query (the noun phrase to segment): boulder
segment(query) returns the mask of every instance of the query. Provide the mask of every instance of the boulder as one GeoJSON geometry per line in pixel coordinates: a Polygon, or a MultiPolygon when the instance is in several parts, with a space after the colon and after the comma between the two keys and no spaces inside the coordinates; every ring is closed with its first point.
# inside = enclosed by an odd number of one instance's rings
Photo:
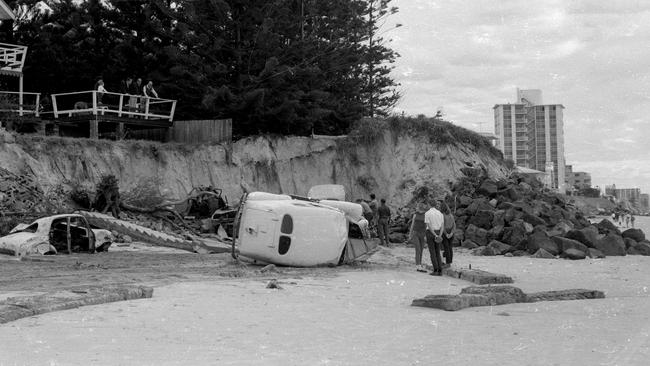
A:
{"type": "Polygon", "coordinates": [[[498,200],[496,199],[491,199],[489,202],[489,203],[492,207],[496,208],[498,204],[498,200]]]}
{"type": "Polygon", "coordinates": [[[502,242],[496,240],[492,240],[487,246],[487,248],[492,248],[494,252],[498,255],[501,255],[506,253],[512,250],[511,246],[502,242]]]}
{"type": "Polygon", "coordinates": [[[572,230],[574,226],[570,221],[562,220],[560,222],[556,224],[553,228],[554,231],[557,231],[561,233],[560,235],[564,236],[567,233],[572,230]]]}
{"type": "Polygon", "coordinates": [[[505,228],[501,225],[493,227],[488,231],[487,235],[488,239],[489,240],[500,240],[503,234],[504,229],[505,228]]]}
{"type": "Polygon", "coordinates": [[[468,223],[487,230],[491,228],[494,215],[492,211],[484,210],[479,210],[469,219],[468,223]]]}
{"type": "Polygon", "coordinates": [[[593,248],[588,248],[588,251],[585,253],[591,258],[605,258],[605,256],[600,250],[593,248]]]}
{"type": "Polygon", "coordinates": [[[528,255],[528,253],[526,251],[522,250],[516,250],[512,252],[507,254],[512,254],[512,256],[519,257],[528,255]]]}
{"type": "Polygon", "coordinates": [[[516,220],[512,222],[509,224],[513,227],[521,226],[526,233],[528,234],[533,232],[534,230],[534,226],[529,223],[522,220],[516,220]]]}
{"type": "Polygon", "coordinates": [[[536,253],[539,249],[543,249],[547,252],[554,256],[559,254],[559,249],[557,244],[552,240],[548,236],[544,231],[536,231],[528,237],[527,242],[527,248],[529,253],[536,253]]]}
{"type": "Polygon", "coordinates": [[[614,233],[610,233],[598,240],[595,246],[600,251],[604,254],[608,256],[626,256],[626,250],[624,241],[621,236],[614,233]]]}
{"type": "Polygon", "coordinates": [[[645,240],[645,235],[643,231],[639,229],[633,228],[631,228],[626,230],[621,234],[623,238],[630,238],[637,242],[640,242],[645,240]]]}
{"type": "Polygon", "coordinates": [[[539,217],[527,212],[524,212],[523,215],[522,219],[526,222],[527,222],[534,226],[542,225],[546,225],[547,223],[545,220],[539,217]]]}
{"type": "Polygon", "coordinates": [[[631,247],[627,248],[627,254],[640,255],[650,255],[650,242],[644,240],[644,241],[641,242],[631,247]]]}
{"type": "Polygon", "coordinates": [[[637,245],[637,242],[634,240],[630,238],[625,238],[624,236],[624,241],[626,249],[626,250],[637,245]]]}
{"type": "Polygon", "coordinates": [[[479,245],[487,245],[488,242],[487,237],[487,230],[478,227],[470,223],[465,231],[465,238],[471,240],[479,245]]]}
{"type": "Polygon", "coordinates": [[[458,201],[459,205],[459,207],[465,208],[469,206],[473,201],[474,200],[470,197],[466,196],[462,195],[464,196],[460,196],[458,201]]]}
{"type": "Polygon", "coordinates": [[[619,229],[613,223],[607,219],[604,219],[597,223],[596,226],[600,234],[604,234],[606,235],[610,233],[614,233],[618,235],[622,234],[621,233],[619,229]]]}
{"type": "Polygon", "coordinates": [[[555,259],[555,256],[554,256],[547,251],[541,248],[540,247],[532,256],[531,254],[531,258],[551,259],[555,259]]]}
{"type": "Polygon", "coordinates": [[[632,247],[639,255],[650,256],[650,242],[644,241],[639,243],[638,243],[633,247],[632,247]]]}
{"type": "Polygon", "coordinates": [[[506,188],[509,186],[509,182],[507,180],[503,179],[500,179],[496,181],[497,189],[501,190],[506,188]]]}
{"type": "Polygon", "coordinates": [[[525,242],[526,238],[526,232],[523,226],[515,226],[513,227],[508,227],[504,228],[501,238],[501,241],[505,243],[515,247],[519,247],[520,243],[525,242]]]}
{"type": "Polygon", "coordinates": [[[508,223],[518,219],[522,219],[524,215],[525,214],[521,211],[513,207],[511,207],[505,211],[504,220],[508,223]]]}
{"type": "Polygon", "coordinates": [[[497,210],[493,212],[493,217],[492,226],[505,226],[505,218],[504,220],[505,215],[505,211],[503,210],[497,210]]]}
{"type": "Polygon", "coordinates": [[[482,195],[486,196],[491,197],[495,196],[498,190],[496,182],[491,179],[485,179],[481,184],[476,190],[476,193],[482,195]]]}
{"type": "Polygon", "coordinates": [[[475,215],[477,211],[482,210],[484,210],[491,211],[495,209],[490,205],[488,200],[484,198],[476,198],[478,199],[474,199],[472,203],[467,207],[465,211],[467,215],[475,215]]]}
{"type": "Polygon", "coordinates": [[[474,250],[472,254],[482,256],[495,256],[500,254],[495,248],[487,246],[482,246],[474,250]]]}
{"type": "Polygon", "coordinates": [[[587,257],[586,256],[585,252],[579,250],[574,248],[570,248],[562,253],[562,258],[567,258],[573,260],[577,260],[584,259],[587,257]]]}
{"type": "Polygon", "coordinates": [[[596,227],[591,225],[582,229],[569,231],[565,236],[567,238],[579,241],[589,247],[594,248],[599,238],[598,231],[596,227]]]}
{"type": "Polygon", "coordinates": [[[505,210],[504,211],[508,209],[513,208],[513,207],[512,203],[504,201],[502,201],[497,205],[497,209],[501,210],[505,210]]]}
{"type": "Polygon", "coordinates": [[[583,253],[587,252],[588,248],[587,246],[576,240],[556,236],[551,239],[558,245],[560,252],[565,252],[570,249],[575,249],[583,253]]]}
{"type": "Polygon", "coordinates": [[[474,249],[479,247],[479,245],[474,242],[470,240],[464,240],[461,245],[464,248],[470,249],[474,249]]]}

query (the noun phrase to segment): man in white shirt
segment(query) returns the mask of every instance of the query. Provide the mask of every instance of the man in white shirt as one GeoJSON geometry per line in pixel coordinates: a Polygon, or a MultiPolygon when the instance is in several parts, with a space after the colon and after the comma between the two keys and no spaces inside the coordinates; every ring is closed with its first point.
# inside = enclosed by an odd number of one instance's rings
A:
{"type": "Polygon", "coordinates": [[[432,205],[432,206],[425,214],[424,220],[427,227],[426,235],[427,243],[429,250],[433,268],[433,272],[429,274],[436,276],[442,276],[442,261],[440,253],[440,248],[442,241],[442,233],[444,225],[444,216],[437,208],[437,202],[432,205]]]}

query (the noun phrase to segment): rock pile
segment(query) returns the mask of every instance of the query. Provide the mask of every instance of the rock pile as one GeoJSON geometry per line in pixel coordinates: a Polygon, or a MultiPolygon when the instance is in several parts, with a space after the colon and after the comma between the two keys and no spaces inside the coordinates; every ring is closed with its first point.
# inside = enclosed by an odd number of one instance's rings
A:
{"type": "Polygon", "coordinates": [[[557,258],[579,259],[631,254],[650,255],[650,241],[646,240],[644,233],[638,229],[629,229],[621,233],[617,227],[606,219],[596,224],[590,223],[579,210],[574,207],[564,195],[545,190],[535,178],[526,175],[514,174],[509,179],[496,180],[486,177],[479,172],[465,172],[468,178],[459,181],[453,188],[457,198],[447,200],[452,209],[456,208],[456,217],[457,229],[455,236],[455,245],[471,249],[475,255],[499,255],[514,256],[531,255],[537,258],[557,258]]]}

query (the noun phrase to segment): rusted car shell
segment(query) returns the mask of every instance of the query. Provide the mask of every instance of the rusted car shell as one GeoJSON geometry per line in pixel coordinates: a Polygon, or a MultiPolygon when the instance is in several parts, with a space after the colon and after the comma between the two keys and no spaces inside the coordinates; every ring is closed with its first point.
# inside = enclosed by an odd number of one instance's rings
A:
{"type": "MultiPolygon", "coordinates": [[[[41,218],[28,225],[21,224],[16,227],[7,235],[0,238],[0,254],[6,254],[20,256],[38,254],[56,254],[57,250],[50,242],[49,236],[52,223],[58,219],[70,217],[71,218],[78,218],[87,224],[86,220],[83,216],[75,214],[62,214],[41,218]],[[31,229],[36,225],[36,229],[32,231],[31,229]]],[[[90,229],[95,237],[95,248],[107,249],[113,239],[110,231],[101,229],[90,229]]]]}

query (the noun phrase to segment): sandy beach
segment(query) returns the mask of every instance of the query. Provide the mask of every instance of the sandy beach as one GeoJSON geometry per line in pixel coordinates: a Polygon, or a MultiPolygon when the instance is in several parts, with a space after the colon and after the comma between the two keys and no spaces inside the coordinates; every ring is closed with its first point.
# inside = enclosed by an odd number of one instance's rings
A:
{"type": "Polygon", "coordinates": [[[455,266],[487,270],[512,276],[516,285],[526,292],[579,288],[602,290],[606,293],[606,299],[547,302],[472,308],[454,312],[410,306],[412,299],[432,294],[455,294],[472,283],[447,277],[435,277],[415,271],[411,263],[412,248],[382,248],[368,263],[355,267],[304,269],[279,268],[277,272],[259,274],[259,266],[244,269],[254,275],[231,279],[207,274],[180,279],[145,278],[143,282],[155,285],[154,298],[91,306],[22,319],[0,326],[0,365],[419,365],[441,362],[447,365],[645,365],[650,355],[650,257],[632,256],[578,261],[497,257],[476,257],[462,251],[456,254],[455,266]],[[282,289],[267,289],[266,283],[276,277],[282,289]]]}

